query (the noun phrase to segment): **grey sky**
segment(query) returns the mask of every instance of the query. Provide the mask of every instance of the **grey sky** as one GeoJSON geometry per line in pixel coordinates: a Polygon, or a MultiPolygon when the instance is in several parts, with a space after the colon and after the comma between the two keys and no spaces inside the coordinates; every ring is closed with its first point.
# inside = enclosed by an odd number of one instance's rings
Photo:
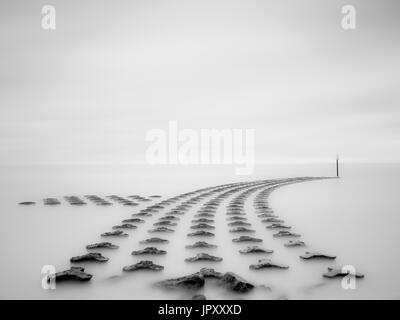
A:
{"type": "Polygon", "coordinates": [[[344,159],[356,161],[400,161],[400,36],[400,1],[376,0],[372,1],[224,0],[104,1],[96,0],[40,1],[1,0],[0,9],[0,163],[127,163],[144,161],[146,130],[153,128],[167,128],[168,120],[178,120],[180,128],[254,128],[256,132],[256,161],[301,161],[330,159],[338,152],[344,159]],[[357,9],[357,30],[345,32],[341,27],[341,6],[352,3],[357,9]],[[41,7],[46,4],[55,5],[57,12],[57,29],[52,32],[41,30],[41,7]]]}

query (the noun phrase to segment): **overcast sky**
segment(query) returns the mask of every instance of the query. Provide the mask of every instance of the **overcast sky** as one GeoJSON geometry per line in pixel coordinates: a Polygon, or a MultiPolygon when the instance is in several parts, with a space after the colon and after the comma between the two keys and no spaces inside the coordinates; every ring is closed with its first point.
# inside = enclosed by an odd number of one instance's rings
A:
{"type": "Polygon", "coordinates": [[[41,1],[0,0],[0,164],[62,163],[127,163],[144,162],[147,144],[144,138],[148,129],[167,128],[169,120],[177,120],[181,128],[243,128],[256,129],[256,162],[327,160],[339,153],[343,159],[357,161],[400,161],[400,0],[348,1],[325,0],[239,0],[116,0],[112,1],[96,0],[41,1]],[[48,32],[41,29],[41,7],[46,4],[53,4],[57,11],[57,30],[48,32]],[[341,28],[341,6],[352,3],[357,8],[357,30],[346,31],[341,28]]]}

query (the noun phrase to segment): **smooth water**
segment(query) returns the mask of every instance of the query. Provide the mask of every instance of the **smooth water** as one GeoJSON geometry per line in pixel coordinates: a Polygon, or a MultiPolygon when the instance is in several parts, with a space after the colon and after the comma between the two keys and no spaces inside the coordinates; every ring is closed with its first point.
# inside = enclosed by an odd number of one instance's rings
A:
{"type": "Polygon", "coordinates": [[[289,270],[249,270],[249,265],[262,257],[238,254],[238,249],[248,245],[231,243],[231,239],[236,236],[229,233],[224,208],[229,199],[223,203],[215,218],[215,237],[205,240],[218,245],[218,249],[190,250],[184,246],[197,240],[187,237],[196,207],[183,216],[173,234],[154,235],[169,239],[170,243],[156,246],[169,252],[165,256],[133,257],[130,252],[145,247],[137,242],[153,235],[146,232],[161,214],[149,218],[137,230],[129,231],[129,238],[101,239],[99,235],[150,204],[144,203],[137,207],[126,207],[116,203],[109,207],[99,207],[88,201],[88,206],[74,207],[64,201],[62,196],[93,194],[101,196],[116,194],[122,196],[137,194],[145,197],[159,193],[164,199],[197,189],[235,182],[301,176],[328,176],[334,173],[333,165],[307,165],[257,166],[253,176],[235,176],[231,167],[117,166],[57,166],[1,167],[0,196],[0,224],[2,265],[0,275],[0,299],[188,299],[193,292],[163,290],[152,285],[159,280],[188,274],[208,265],[221,272],[233,271],[254,284],[269,286],[271,291],[261,287],[246,295],[236,295],[216,286],[208,285],[202,290],[208,299],[276,299],[280,298],[299,299],[384,299],[400,298],[400,276],[398,272],[400,265],[397,248],[400,243],[398,208],[400,204],[398,195],[400,172],[400,166],[391,164],[373,165],[346,164],[342,166],[341,179],[330,179],[294,184],[277,189],[270,195],[270,204],[275,211],[307,244],[307,248],[286,248],[282,245],[287,240],[272,238],[273,232],[264,228],[251,205],[256,194],[251,195],[246,202],[247,217],[256,231],[255,236],[263,239],[263,247],[274,250],[269,257],[274,261],[290,265],[289,270]],[[105,264],[87,263],[79,264],[95,277],[88,283],[60,283],[55,290],[43,290],[41,269],[45,265],[54,265],[57,271],[70,268],[69,258],[86,252],[85,245],[101,240],[121,245],[118,250],[98,250],[111,259],[105,264]],[[365,274],[365,279],[357,280],[355,290],[343,290],[340,279],[323,279],[322,274],[328,266],[352,265],[360,272],[365,274]],[[148,258],[166,267],[162,272],[122,272],[122,267],[148,258]],[[337,255],[336,262],[303,261],[298,256],[307,250],[320,251],[337,255]],[[223,257],[223,262],[185,263],[184,259],[201,251],[223,257]],[[56,197],[63,201],[59,206],[44,206],[40,200],[47,197],[56,197]],[[18,206],[20,201],[38,201],[35,206],[18,206]]]}

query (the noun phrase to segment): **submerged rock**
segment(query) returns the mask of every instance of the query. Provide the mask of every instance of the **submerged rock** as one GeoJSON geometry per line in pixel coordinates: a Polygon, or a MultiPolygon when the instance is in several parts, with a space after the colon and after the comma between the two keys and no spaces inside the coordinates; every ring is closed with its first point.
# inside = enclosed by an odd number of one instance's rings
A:
{"type": "Polygon", "coordinates": [[[109,242],[101,242],[99,243],[91,244],[86,246],[86,249],[91,249],[104,248],[113,249],[117,249],[120,247],[109,242]]]}
{"type": "Polygon", "coordinates": [[[176,220],[174,221],[181,220],[177,217],[172,215],[168,215],[160,218],[158,219],[162,221],[167,220],[176,220]]]}
{"type": "Polygon", "coordinates": [[[125,206],[136,206],[139,204],[137,203],[132,201],[116,195],[106,197],[121,204],[125,206]]]}
{"type": "Polygon", "coordinates": [[[248,282],[244,279],[232,272],[226,272],[220,280],[220,283],[231,290],[237,292],[244,293],[249,291],[253,289],[254,285],[248,282]]]}
{"type": "Polygon", "coordinates": [[[333,260],[337,257],[335,256],[320,253],[312,252],[305,252],[305,254],[301,255],[300,258],[308,260],[311,259],[328,259],[333,260]]]}
{"type": "Polygon", "coordinates": [[[248,236],[240,236],[239,238],[235,238],[231,241],[234,242],[262,242],[263,240],[261,239],[248,236]]]}
{"type": "Polygon", "coordinates": [[[102,237],[117,236],[127,236],[129,235],[125,233],[121,230],[114,230],[116,231],[106,232],[101,234],[102,237]]]}
{"type": "Polygon", "coordinates": [[[237,211],[233,211],[232,212],[228,212],[225,214],[229,215],[240,216],[242,216],[246,214],[243,212],[237,211]]]}
{"type": "Polygon", "coordinates": [[[204,286],[205,282],[205,281],[204,277],[200,274],[198,273],[197,273],[189,275],[173,279],[170,279],[158,282],[157,285],[167,288],[182,288],[191,290],[195,289],[198,289],[204,286]]]}
{"type": "Polygon", "coordinates": [[[183,215],[186,213],[180,210],[173,210],[169,212],[168,215],[183,215]]]}
{"type": "Polygon", "coordinates": [[[305,243],[302,241],[296,241],[290,240],[289,242],[284,244],[285,247],[300,247],[305,246],[305,243]]]}
{"type": "Polygon", "coordinates": [[[131,272],[132,271],[143,270],[160,271],[164,269],[164,267],[160,265],[155,264],[151,261],[147,260],[144,260],[137,263],[123,268],[123,271],[131,272]]]}
{"type": "Polygon", "coordinates": [[[232,217],[227,218],[227,221],[234,221],[236,220],[245,221],[248,219],[243,217],[238,216],[234,216],[232,217]]]}
{"type": "Polygon", "coordinates": [[[251,226],[251,224],[246,222],[240,221],[235,221],[227,224],[229,225],[227,226],[251,226]]]}
{"type": "Polygon", "coordinates": [[[255,231],[256,230],[248,229],[249,228],[239,226],[239,227],[234,228],[229,230],[229,232],[234,233],[244,232],[247,233],[254,233],[255,231]]]}
{"type": "Polygon", "coordinates": [[[277,237],[301,237],[299,236],[301,235],[297,234],[287,231],[280,231],[272,236],[277,237]]]}
{"type": "Polygon", "coordinates": [[[264,207],[257,206],[256,209],[258,212],[267,213],[273,213],[274,211],[272,209],[264,207]]]}
{"type": "Polygon", "coordinates": [[[121,222],[125,223],[141,223],[146,222],[142,219],[138,218],[128,218],[130,219],[126,219],[121,222]]]}
{"type": "Polygon", "coordinates": [[[192,220],[192,223],[214,223],[214,220],[205,218],[198,218],[200,219],[196,219],[192,220]]]}
{"type": "Polygon", "coordinates": [[[162,232],[170,233],[174,232],[174,230],[166,227],[164,226],[160,227],[159,227],[152,229],[148,230],[149,233],[153,233],[162,232]]]}
{"type": "MultiPolygon", "coordinates": [[[[349,271],[345,271],[341,269],[336,269],[329,267],[327,272],[323,274],[323,277],[329,278],[342,277],[347,276],[351,274],[349,271]]],[[[364,275],[360,273],[357,272],[353,275],[357,278],[364,278],[364,275]]]]}
{"type": "Polygon", "coordinates": [[[155,204],[151,206],[151,208],[156,209],[160,209],[160,210],[165,208],[166,207],[160,204],[155,204]]]}
{"type": "Polygon", "coordinates": [[[264,249],[258,246],[249,246],[246,248],[238,251],[243,254],[256,253],[273,253],[273,250],[270,250],[264,249]]]}
{"type": "Polygon", "coordinates": [[[157,285],[169,288],[199,289],[205,285],[205,279],[209,278],[213,278],[217,279],[217,283],[222,286],[228,289],[236,292],[243,293],[247,292],[253,289],[254,285],[248,282],[239,276],[231,272],[228,272],[224,274],[218,272],[211,268],[203,268],[198,272],[185,276],[174,279],[165,280],[157,283],[157,285]]]}
{"type": "Polygon", "coordinates": [[[206,300],[206,299],[205,295],[199,294],[195,295],[190,299],[193,300],[206,300]]]}
{"type": "Polygon", "coordinates": [[[167,253],[165,250],[160,250],[155,247],[147,247],[141,250],[134,251],[130,254],[135,255],[143,255],[147,254],[154,255],[163,255],[167,253]]]}
{"type": "Polygon", "coordinates": [[[43,200],[45,205],[60,205],[61,203],[58,199],[54,198],[47,198],[43,200]]]}
{"type": "Polygon", "coordinates": [[[244,205],[240,204],[231,204],[227,206],[227,208],[234,209],[240,209],[244,208],[244,205]]]}
{"type": "Polygon", "coordinates": [[[109,206],[114,205],[112,203],[108,202],[104,201],[106,202],[96,202],[95,204],[99,206],[109,206]]]}
{"type": "Polygon", "coordinates": [[[200,214],[196,214],[193,216],[198,217],[214,217],[214,214],[206,213],[198,213],[200,214]]]}
{"type": "Polygon", "coordinates": [[[124,206],[136,206],[139,204],[131,201],[126,201],[122,203],[124,206]]]}
{"type": "Polygon", "coordinates": [[[280,223],[273,223],[273,224],[266,226],[266,228],[271,229],[291,229],[291,227],[280,223]]]}
{"type": "Polygon", "coordinates": [[[168,220],[163,220],[165,221],[160,221],[153,224],[155,226],[177,226],[177,223],[174,223],[168,220]]]}
{"type": "Polygon", "coordinates": [[[190,249],[199,248],[217,248],[217,246],[212,244],[210,244],[204,241],[198,241],[191,245],[187,245],[186,248],[190,249]]]}
{"type": "Polygon", "coordinates": [[[262,213],[264,214],[259,214],[258,217],[261,218],[277,218],[277,215],[275,215],[271,213],[262,213]]]}
{"type": "Polygon", "coordinates": [[[134,217],[153,217],[151,216],[153,215],[148,212],[138,212],[140,213],[135,213],[130,216],[134,217]]]}
{"type": "Polygon", "coordinates": [[[202,230],[198,230],[200,231],[197,231],[187,234],[187,236],[202,236],[213,237],[214,235],[213,233],[206,231],[202,230]]]}
{"type": "Polygon", "coordinates": [[[216,208],[205,208],[198,210],[197,213],[214,213],[216,212],[216,208]]]}
{"type": "Polygon", "coordinates": [[[150,208],[147,208],[140,211],[142,212],[146,212],[148,214],[152,213],[156,213],[159,211],[155,209],[153,209],[149,207],[150,208]]]}
{"type": "Polygon", "coordinates": [[[219,279],[222,278],[223,274],[214,270],[213,268],[203,268],[197,273],[203,276],[205,278],[215,278],[219,279]]]}
{"type": "Polygon", "coordinates": [[[185,261],[188,262],[205,261],[210,261],[219,262],[223,260],[221,257],[218,257],[210,255],[206,253],[200,253],[196,255],[197,256],[186,258],[185,261]]]}
{"type": "Polygon", "coordinates": [[[144,244],[149,243],[168,243],[169,241],[165,239],[163,239],[156,237],[152,237],[154,238],[151,238],[140,241],[140,243],[144,244]]]}
{"type": "Polygon", "coordinates": [[[111,228],[113,229],[137,229],[137,226],[136,226],[132,224],[127,223],[120,225],[116,225],[111,228]]]}
{"type": "Polygon", "coordinates": [[[261,220],[261,222],[266,223],[283,223],[284,221],[280,219],[274,218],[269,218],[261,220]]]}
{"type": "Polygon", "coordinates": [[[35,205],[36,203],[37,202],[27,201],[25,202],[20,202],[19,205],[35,205]]]}
{"type": "Polygon", "coordinates": [[[85,203],[83,200],[76,196],[67,196],[63,198],[68,202],[70,203],[68,204],[79,206],[86,205],[86,201],[85,203]]]}
{"type": "Polygon", "coordinates": [[[79,262],[95,261],[98,262],[106,262],[110,259],[101,255],[103,254],[99,253],[89,253],[84,255],[72,257],[70,260],[70,262],[74,262],[72,263],[79,262]]]}
{"type": "Polygon", "coordinates": [[[86,195],[85,197],[94,203],[99,206],[109,206],[113,204],[100,197],[95,195],[86,195]]]}
{"type": "Polygon", "coordinates": [[[253,270],[257,270],[267,268],[287,269],[289,268],[289,266],[282,264],[275,263],[273,262],[269,259],[260,259],[257,264],[253,264],[248,267],[253,270]]]}
{"type": "Polygon", "coordinates": [[[55,279],[56,283],[59,282],[68,280],[81,281],[81,282],[85,281],[89,281],[92,277],[92,275],[84,272],[85,269],[81,267],[72,267],[68,270],[62,271],[49,276],[50,277],[46,280],[49,282],[53,279],[55,279]]]}
{"type": "Polygon", "coordinates": [[[205,223],[199,223],[199,224],[191,226],[190,228],[193,229],[215,229],[215,227],[207,224],[205,223]]]}

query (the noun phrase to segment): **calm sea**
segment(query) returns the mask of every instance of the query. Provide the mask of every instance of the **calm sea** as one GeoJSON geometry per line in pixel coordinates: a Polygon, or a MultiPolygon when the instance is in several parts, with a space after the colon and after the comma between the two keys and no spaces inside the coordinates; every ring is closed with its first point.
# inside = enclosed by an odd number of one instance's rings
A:
{"type": "Polygon", "coordinates": [[[56,290],[43,290],[42,283],[42,266],[53,265],[58,271],[69,268],[69,258],[86,252],[85,245],[101,240],[99,235],[145,206],[127,207],[117,204],[110,207],[99,207],[90,203],[83,207],[72,207],[63,200],[60,206],[44,206],[40,200],[47,197],[82,196],[87,194],[128,196],[134,194],[145,196],[159,194],[166,198],[205,187],[234,182],[301,176],[332,176],[335,172],[334,166],[325,164],[301,165],[259,165],[252,176],[235,176],[233,167],[173,166],[0,166],[0,243],[2,262],[0,273],[0,299],[175,299],[188,298],[187,294],[179,291],[164,291],[151,286],[156,281],[197,271],[200,267],[211,266],[220,271],[233,271],[252,282],[269,286],[271,290],[260,288],[245,296],[234,295],[221,288],[210,285],[202,291],[210,299],[276,299],[280,298],[299,299],[400,299],[400,258],[398,254],[400,217],[399,212],[400,166],[395,164],[342,164],[341,178],[306,182],[280,188],[271,194],[270,203],[277,214],[298,233],[307,244],[307,248],[288,249],[283,246],[284,240],[276,239],[261,225],[252,208],[253,195],[248,201],[247,214],[258,236],[264,239],[263,246],[274,251],[271,260],[291,266],[288,270],[268,270],[252,271],[247,267],[258,260],[257,256],[245,256],[238,254],[239,246],[232,243],[226,224],[224,210],[219,211],[216,218],[216,236],[211,241],[220,246],[212,253],[225,259],[220,263],[187,264],[183,259],[194,254],[183,247],[192,241],[185,236],[190,230],[191,214],[183,217],[174,234],[168,235],[171,243],[163,245],[168,254],[153,260],[165,266],[165,271],[158,273],[145,272],[122,274],[122,267],[136,262],[141,259],[131,256],[130,251],[140,249],[139,241],[149,237],[148,230],[157,217],[152,217],[126,238],[117,239],[113,242],[120,245],[120,250],[103,251],[111,260],[105,264],[85,264],[86,270],[95,276],[89,284],[59,284],[56,290]],[[352,265],[366,277],[357,281],[355,290],[344,290],[339,279],[327,280],[321,276],[328,266],[352,265]],[[305,250],[326,252],[337,256],[336,262],[303,261],[299,257],[305,250]],[[20,201],[38,201],[35,206],[18,206],[20,201]]]}

